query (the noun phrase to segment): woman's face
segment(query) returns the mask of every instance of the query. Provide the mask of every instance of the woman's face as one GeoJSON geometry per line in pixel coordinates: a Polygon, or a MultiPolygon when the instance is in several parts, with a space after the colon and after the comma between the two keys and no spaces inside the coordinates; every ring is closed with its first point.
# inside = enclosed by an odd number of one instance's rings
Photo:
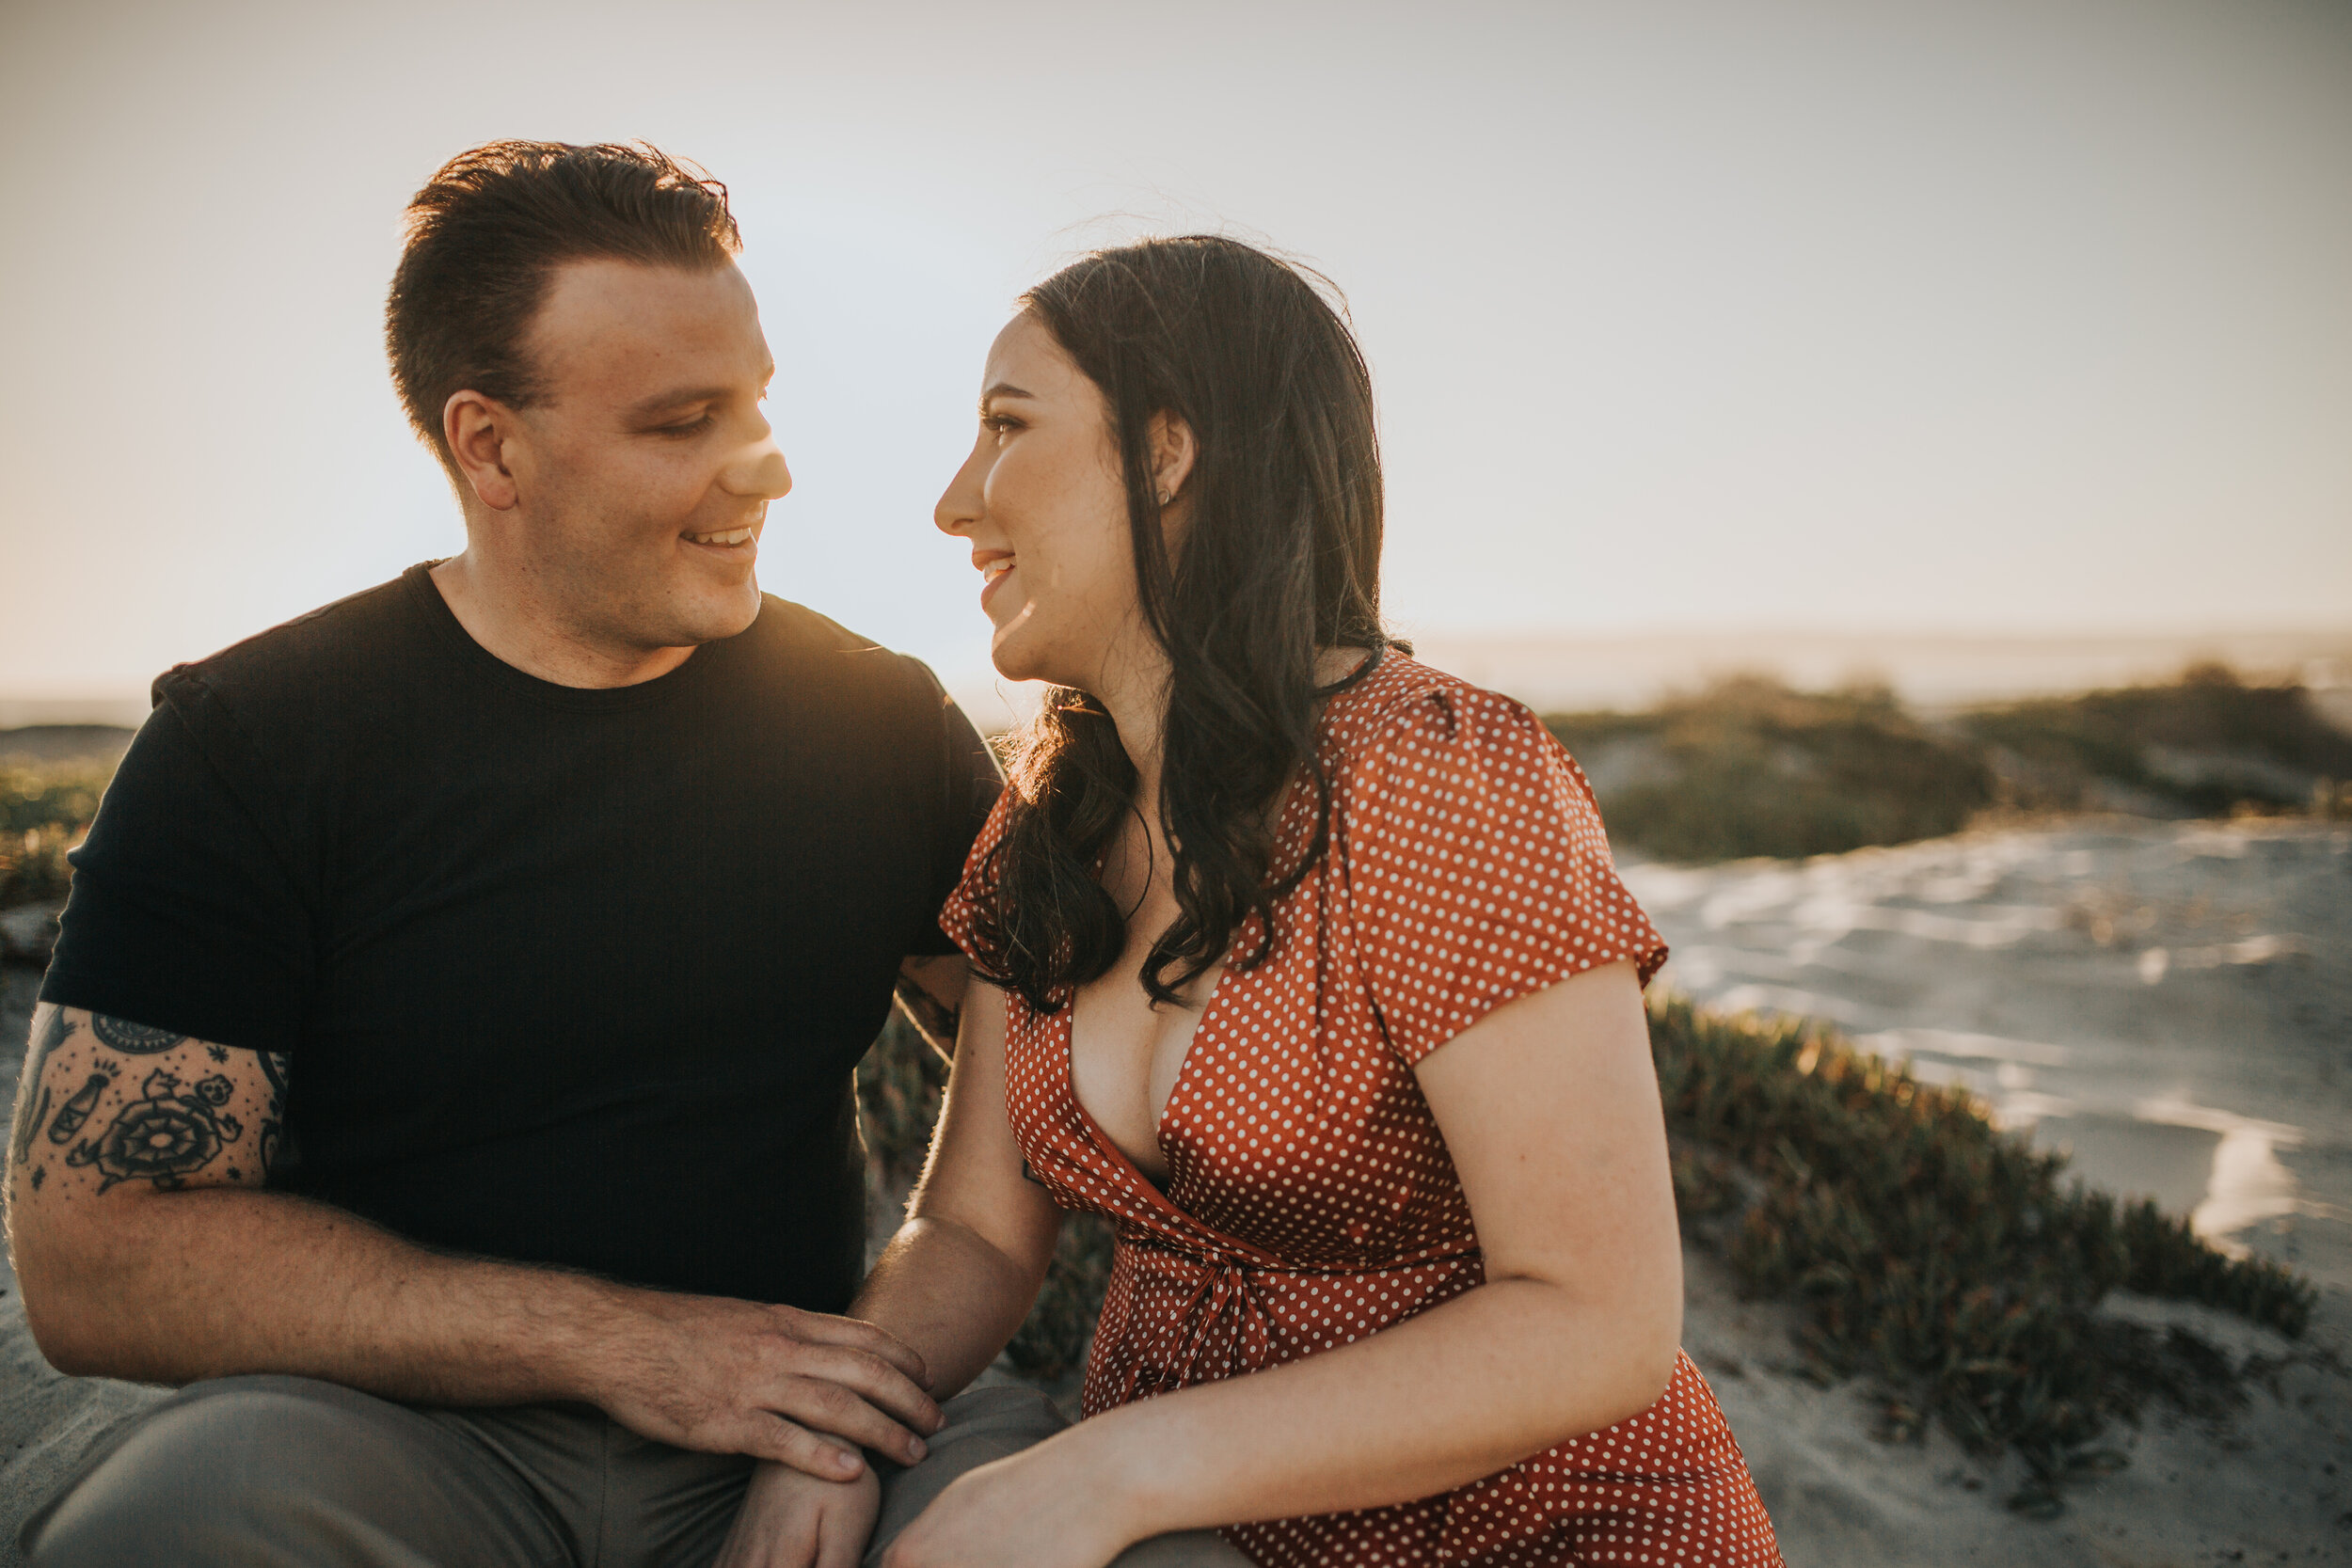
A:
{"type": "Polygon", "coordinates": [[[1042,680],[1101,692],[1121,641],[1142,634],[1120,459],[1104,398],[1041,323],[1025,311],[999,332],[985,365],[977,443],[934,509],[936,527],[971,544],[973,564],[982,575],[981,604],[993,626],[992,661],[1007,678],[1042,680]]]}

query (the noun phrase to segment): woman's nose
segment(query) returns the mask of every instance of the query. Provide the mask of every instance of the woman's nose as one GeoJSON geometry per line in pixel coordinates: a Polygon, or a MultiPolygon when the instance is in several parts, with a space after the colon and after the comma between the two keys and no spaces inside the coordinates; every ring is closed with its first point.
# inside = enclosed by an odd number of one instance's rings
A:
{"type": "Polygon", "coordinates": [[[750,499],[776,500],[788,493],[793,483],[784,455],[771,430],[735,455],[721,475],[720,485],[729,493],[750,499]]]}
{"type": "Polygon", "coordinates": [[[938,530],[952,536],[963,534],[977,523],[980,515],[985,470],[977,448],[952,479],[934,508],[934,524],[938,530]]]}

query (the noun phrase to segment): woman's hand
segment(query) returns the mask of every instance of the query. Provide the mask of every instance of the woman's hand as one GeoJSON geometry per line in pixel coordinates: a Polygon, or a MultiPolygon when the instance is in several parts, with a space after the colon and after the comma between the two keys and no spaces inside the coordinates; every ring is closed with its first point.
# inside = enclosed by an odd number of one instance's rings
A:
{"type": "Polygon", "coordinates": [[[951,1484],[895,1540],[882,1560],[882,1568],[1103,1568],[1143,1533],[1125,1516],[1125,1489],[1099,1484],[1082,1468],[1056,1461],[1072,1457],[1059,1441],[1052,1441],[966,1473],[951,1484]]]}
{"type": "Polygon", "coordinates": [[[713,1568],[858,1568],[880,1510],[880,1482],[869,1465],[854,1481],[825,1481],[781,1464],[763,1462],[756,1468],[739,1514],[713,1568]]]}

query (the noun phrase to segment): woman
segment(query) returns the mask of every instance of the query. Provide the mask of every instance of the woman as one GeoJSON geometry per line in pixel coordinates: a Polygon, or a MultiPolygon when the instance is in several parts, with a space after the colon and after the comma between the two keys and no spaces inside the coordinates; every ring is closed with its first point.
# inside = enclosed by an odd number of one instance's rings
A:
{"type": "Polygon", "coordinates": [[[1382,500],[1368,375],[1346,328],[1295,270],[1233,241],[1189,237],[1095,254],[1032,291],[990,354],[977,446],[938,506],[937,525],[971,545],[999,672],[1057,688],[1021,738],[1012,779],[943,919],[977,974],[930,1170],[860,1307],[923,1351],[941,1387],[959,1386],[995,1354],[1034,1298],[1066,1207],[1110,1215],[1119,1250],[1088,1370],[1081,1424],[956,1481],[895,1540],[885,1564],[1096,1568],[1146,1536],[1212,1526],[1261,1565],[1780,1561],[1741,1457],[1696,1369],[1680,1353],[1680,1249],[1640,990],[1665,950],[1615,876],[1583,777],[1526,708],[1416,663],[1382,635],[1376,601],[1382,500]]]}

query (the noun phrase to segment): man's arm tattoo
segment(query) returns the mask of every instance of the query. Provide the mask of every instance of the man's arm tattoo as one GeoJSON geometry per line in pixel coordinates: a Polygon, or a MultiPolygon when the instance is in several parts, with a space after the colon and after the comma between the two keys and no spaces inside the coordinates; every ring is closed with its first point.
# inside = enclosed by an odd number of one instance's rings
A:
{"type": "MultiPolygon", "coordinates": [[[[255,1053],[270,1087],[258,1133],[255,1152],[256,1175],[264,1183],[278,1163],[283,1145],[283,1126],[289,1061],[286,1054],[263,1051],[255,1053]]],[[[234,1180],[239,1174],[232,1169],[230,1174],[234,1180]]]]}
{"type": "Polygon", "coordinates": [[[40,1081],[48,1058],[72,1034],[72,1023],[62,1006],[53,1006],[40,1027],[34,1033],[21,1074],[10,1144],[14,1163],[21,1164],[31,1160],[33,1137],[46,1117],[51,1101],[50,1090],[40,1081]]]}
{"type": "Polygon", "coordinates": [[[91,1015],[91,1028],[103,1042],[127,1054],[156,1054],[174,1049],[189,1037],[183,1033],[130,1022],[93,1011],[91,1015]]]}
{"type": "Polygon", "coordinates": [[[114,1083],[114,1075],[104,1071],[96,1071],[89,1074],[83,1086],[68,1101],[49,1126],[47,1135],[50,1143],[62,1145],[71,1140],[87,1122],[100,1097],[114,1083]]]}
{"type": "MultiPolygon", "coordinates": [[[[81,1033],[60,1007],[46,1019],[30,1050],[13,1131],[14,1159],[31,1164],[43,1143],[63,1153],[63,1166],[91,1172],[101,1194],[124,1181],[145,1180],[161,1191],[178,1190],[199,1180],[265,1183],[282,1148],[288,1062],[282,1053],[250,1052],[259,1075],[244,1069],[242,1080],[206,1069],[233,1059],[230,1049],[94,1012],[81,1033]],[[140,1079],[136,1067],[107,1053],[155,1058],[140,1079]],[[57,1052],[77,1038],[91,1049],[51,1062],[57,1052]],[[38,1083],[37,1075],[54,1064],[60,1069],[57,1084],[38,1083]]],[[[30,1172],[29,1184],[38,1191],[50,1172],[44,1159],[30,1172]]]]}
{"type": "Polygon", "coordinates": [[[126,1104],[98,1141],[79,1143],[67,1157],[69,1166],[96,1166],[102,1175],[101,1193],[124,1180],[145,1177],[164,1191],[183,1187],[186,1179],[212,1164],[229,1145],[244,1137],[242,1122],[221,1109],[233,1094],[233,1084],[225,1076],[214,1074],[189,1087],[168,1071],[158,1068],[146,1078],[140,1099],[126,1104]]]}
{"type": "Polygon", "coordinates": [[[917,982],[902,974],[897,981],[895,993],[898,1004],[932,1049],[944,1058],[952,1059],[960,1021],[960,1009],[944,1004],[917,982]]]}

